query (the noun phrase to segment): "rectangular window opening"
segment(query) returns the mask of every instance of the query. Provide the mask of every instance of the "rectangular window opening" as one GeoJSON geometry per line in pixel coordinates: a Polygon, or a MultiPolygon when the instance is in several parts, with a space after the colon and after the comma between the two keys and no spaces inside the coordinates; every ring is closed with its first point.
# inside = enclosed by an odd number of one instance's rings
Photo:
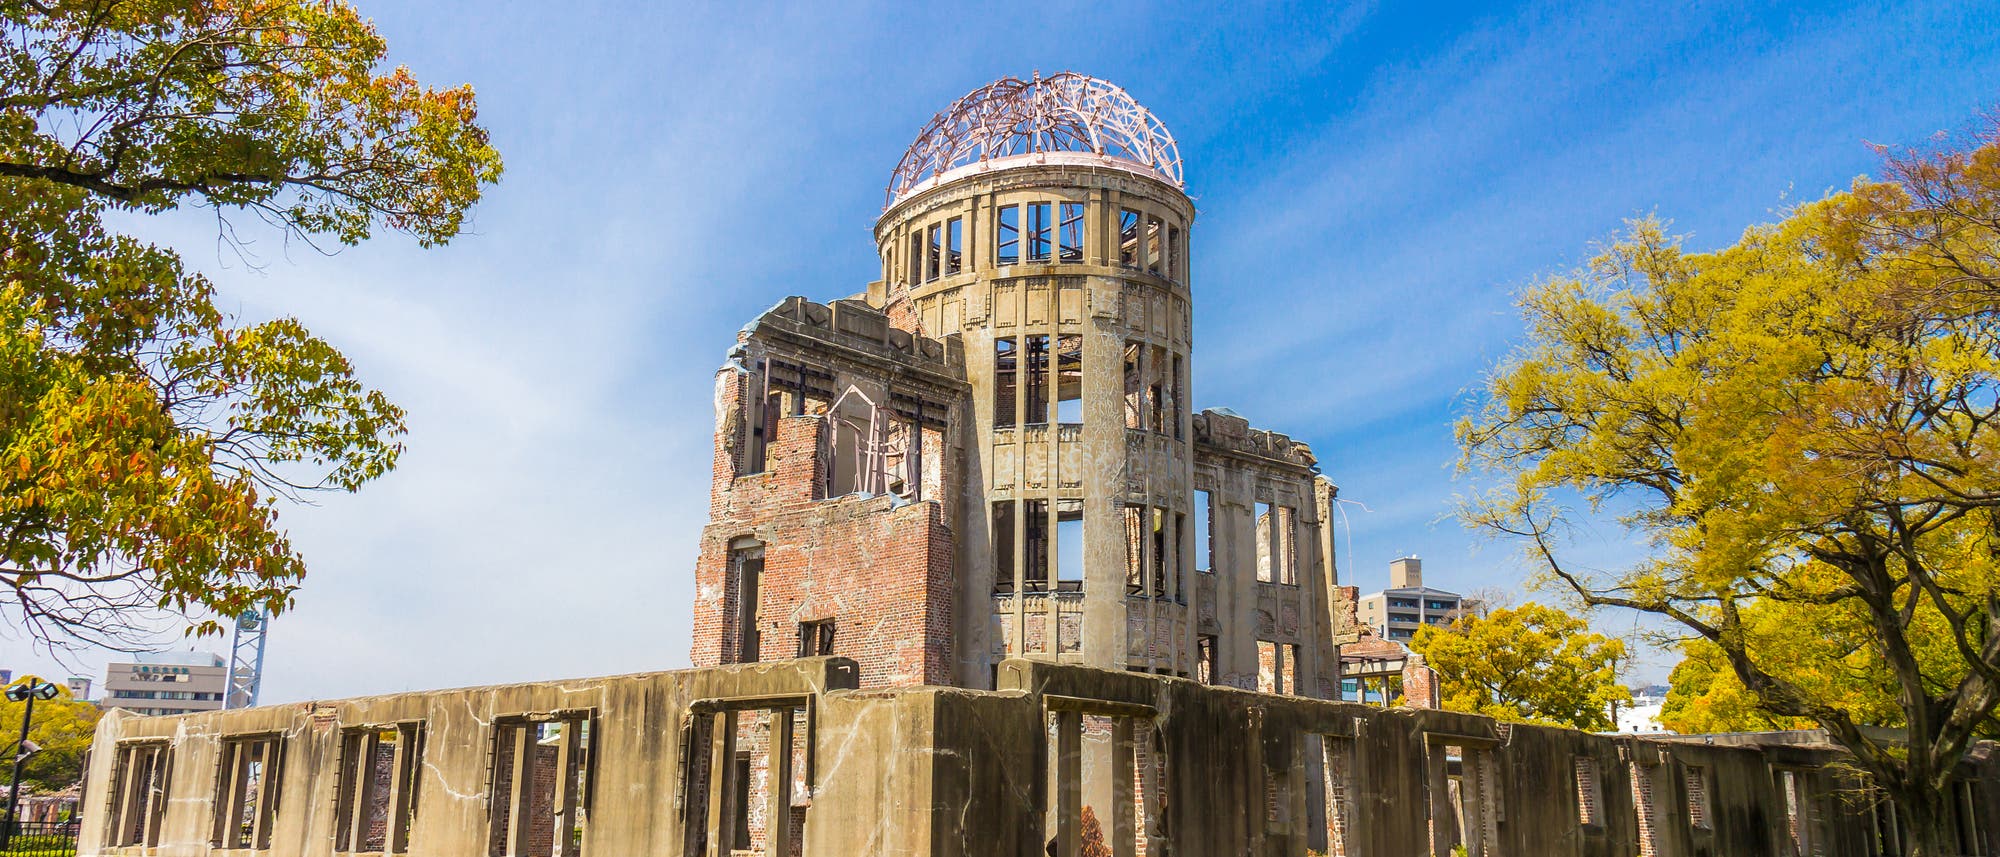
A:
{"type": "Polygon", "coordinates": [[[1273,515],[1273,551],[1277,582],[1286,585],[1298,585],[1296,562],[1296,533],[1295,510],[1289,506],[1274,505],[1272,509],[1273,515]]]}
{"type": "Polygon", "coordinates": [[[335,851],[357,853],[403,853],[409,850],[410,835],[418,799],[417,791],[422,753],[423,729],[420,723],[407,723],[389,727],[353,729],[343,732],[335,815],[336,832],[335,851]]]}
{"type": "Polygon", "coordinates": [[[1015,575],[1015,501],[1003,500],[992,502],[992,541],[994,552],[994,589],[996,593],[1010,593],[1014,591],[1015,575]]]}
{"type": "Polygon", "coordinates": [[[1019,206],[1009,205],[998,208],[996,235],[996,265],[1016,265],[1020,260],[1021,242],[1019,206]]]}
{"type": "Polygon", "coordinates": [[[1709,830],[1711,825],[1706,768],[1689,766],[1684,769],[1684,784],[1687,795],[1687,808],[1690,827],[1699,830],[1709,830]]]}
{"type": "Polygon", "coordinates": [[[171,768],[171,750],[165,742],[118,744],[112,776],[106,842],[115,847],[139,846],[155,847],[159,844],[161,827],[168,799],[171,768]]]}
{"type": "Polygon", "coordinates": [[[1143,345],[1136,342],[1127,342],[1124,347],[1123,360],[1123,383],[1125,423],[1127,429],[1144,430],[1143,384],[1141,378],[1141,358],[1143,345]]]}
{"type": "Polygon", "coordinates": [[[1059,212],[1058,247],[1058,260],[1065,264],[1078,264],[1084,260],[1084,228],[1085,206],[1080,203],[1060,203],[1059,212]]]}
{"type": "Polygon", "coordinates": [[[1010,337],[995,339],[995,381],[994,424],[996,428],[1011,428],[1015,426],[1018,370],[1018,357],[1015,338],[1010,337]]]}
{"type": "Polygon", "coordinates": [[[802,622],[799,627],[799,657],[821,657],[833,655],[836,624],[832,619],[802,622]]]}
{"type": "Polygon", "coordinates": [[[1185,263],[1181,229],[1177,226],[1170,226],[1166,250],[1169,258],[1166,264],[1167,276],[1175,282],[1185,282],[1185,263]]]}
{"type": "Polygon", "coordinates": [[[1054,224],[1051,211],[1052,207],[1050,203],[1031,203],[1026,206],[1028,218],[1029,262],[1045,262],[1051,261],[1054,242],[1054,224]]]}
{"type": "Polygon", "coordinates": [[[1197,636],[1197,666],[1196,679],[1203,684],[1217,684],[1220,676],[1218,657],[1218,636],[1205,634],[1197,636]]]}
{"type": "Polygon", "coordinates": [[[1078,334],[1063,334],[1057,337],[1056,368],[1057,422],[1063,425],[1081,425],[1083,421],[1083,359],[1082,355],[1083,337],[1078,334]]]}
{"type": "Polygon", "coordinates": [[[939,278],[941,267],[944,247],[943,242],[942,225],[934,224],[927,228],[927,250],[925,258],[925,282],[933,281],[939,278]]]}
{"type": "Polygon", "coordinates": [[[1281,662],[1282,656],[1279,645],[1273,641],[1259,640],[1256,643],[1259,663],[1258,690],[1263,693],[1280,694],[1284,692],[1282,683],[1281,662]]]}
{"type": "Polygon", "coordinates": [[[589,713],[571,712],[558,715],[508,719],[496,722],[489,803],[489,857],[578,857],[582,856],[590,793],[589,782],[594,734],[589,713]]]}
{"type": "Polygon", "coordinates": [[[1048,500],[1028,500],[1023,502],[1023,511],[1025,534],[1023,581],[1024,589],[1034,593],[1048,590],[1049,552],[1048,535],[1049,523],[1048,500]]]}
{"type": "Polygon", "coordinates": [[[1210,533],[1214,517],[1214,504],[1211,493],[1205,490],[1196,490],[1193,495],[1196,508],[1193,556],[1204,564],[1197,571],[1213,574],[1216,570],[1213,544],[1210,533]]]}
{"type": "Polygon", "coordinates": [[[1167,548],[1170,536],[1167,532],[1167,517],[1164,509],[1154,506],[1151,511],[1152,557],[1152,581],[1151,594],[1156,598],[1165,598],[1170,591],[1168,587],[1168,552],[1167,548]]]}
{"type": "Polygon", "coordinates": [[[1575,757],[1574,762],[1574,774],[1579,825],[1588,827],[1602,825],[1602,798],[1597,760],[1586,757],[1575,757]]]}
{"type": "Polygon", "coordinates": [[[726,614],[732,625],[730,637],[726,641],[723,663],[755,663],[761,659],[759,621],[760,584],[764,565],[763,544],[744,539],[744,544],[732,546],[729,556],[730,578],[725,597],[729,609],[726,614]]]}
{"type": "Polygon", "coordinates": [[[1146,592],[1146,581],[1144,573],[1145,529],[1145,506],[1138,504],[1126,504],[1123,508],[1126,556],[1126,579],[1128,594],[1143,596],[1146,592]]]}
{"type": "Polygon", "coordinates": [[[1272,503],[1258,502],[1254,506],[1255,514],[1257,550],[1256,557],[1256,580],[1263,582],[1274,582],[1275,571],[1272,552],[1272,530],[1275,519],[1272,513],[1272,503]]]}
{"type": "Polygon", "coordinates": [[[1164,228],[1162,221],[1157,218],[1148,218],[1146,236],[1146,255],[1148,272],[1154,275],[1163,275],[1164,256],[1162,248],[1164,228]]]}
{"type": "Polygon", "coordinates": [[[1024,389],[1026,411],[1024,420],[1027,425],[1046,425],[1049,419],[1050,351],[1050,337],[1044,333],[1026,336],[1026,363],[1024,389]]]}
{"type": "Polygon", "coordinates": [[[1140,216],[1137,211],[1130,209],[1121,209],[1119,215],[1119,263],[1126,268],[1140,268],[1140,216]]]}
{"type": "Polygon", "coordinates": [[[1080,505],[1073,510],[1064,508],[1059,504],[1056,535],[1058,584],[1060,589],[1071,590],[1080,589],[1084,576],[1084,520],[1080,505]]]}
{"type": "Polygon", "coordinates": [[[266,735],[222,740],[211,844],[219,848],[264,850],[270,848],[272,828],[277,814],[282,773],[283,740],[279,736],[266,735]]]}
{"type": "Polygon", "coordinates": [[[954,275],[962,272],[964,263],[963,254],[963,218],[950,218],[946,224],[944,271],[945,275],[954,275]]]}

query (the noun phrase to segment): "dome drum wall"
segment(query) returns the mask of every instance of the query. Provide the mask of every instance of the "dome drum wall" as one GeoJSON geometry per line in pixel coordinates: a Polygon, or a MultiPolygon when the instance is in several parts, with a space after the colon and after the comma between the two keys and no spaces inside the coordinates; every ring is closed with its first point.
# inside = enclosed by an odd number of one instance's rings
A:
{"type": "Polygon", "coordinates": [[[968,683],[983,684],[997,659],[1014,655],[1187,675],[1196,673],[1191,544],[1192,458],[1189,395],[1191,324],[1187,249],[1193,205],[1177,187],[1120,167],[1034,164],[1030,156],[914,193],[885,212],[875,229],[883,267],[882,301],[891,320],[925,336],[962,335],[974,405],[961,442],[978,453],[964,486],[958,550],[961,670],[968,683]]]}

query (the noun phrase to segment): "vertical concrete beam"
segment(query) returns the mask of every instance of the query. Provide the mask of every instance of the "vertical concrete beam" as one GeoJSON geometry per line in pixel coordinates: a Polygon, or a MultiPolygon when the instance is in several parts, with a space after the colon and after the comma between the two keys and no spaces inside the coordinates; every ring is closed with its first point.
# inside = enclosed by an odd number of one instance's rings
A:
{"type": "Polygon", "coordinates": [[[1057,713],[1056,795],[1057,817],[1057,857],[1081,857],[1081,823],[1083,782],[1082,759],[1082,714],[1076,711],[1062,711],[1057,713]]]}
{"type": "Polygon", "coordinates": [[[769,857],[788,857],[791,853],[790,794],[793,775],[791,767],[794,736],[794,727],[791,708],[771,710],[768,714],[769,730],[767,744],[767,801],[765,847],[764,853],[769,857]]]}
{"type": "Polygon", "coordinates": [[[1112,800],[1113,819],[1109,833],[1114,857],[1135,857],[1135,843],[1138,830],[1144,819],[1135,819],[1135,762],[1133,721],[1128,717],[1117,717],[1113,721],[1111,764],[1112,800]]]}

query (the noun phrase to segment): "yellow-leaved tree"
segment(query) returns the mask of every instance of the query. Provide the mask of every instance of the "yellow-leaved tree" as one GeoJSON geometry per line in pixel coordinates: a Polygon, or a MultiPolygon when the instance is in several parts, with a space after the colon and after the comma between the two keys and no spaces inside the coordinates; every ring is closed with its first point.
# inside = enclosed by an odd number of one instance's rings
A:
{"type": "Polygon", "coordinates": [[[1612,729],[1611,705],[1631,701],[1630,691],[1618,682],[1618,668],[1627,655],[1622,641],[1592,632],[1584,619],[1545,605],[1530,603],[1517,607],[1496,610],[1485,616],[1464,615],[1445,626],[1428,625],[1418,630],[1410,645],[1439,676],[1443,708],[1489,716],[1506,722],[1539,723],[1596,731],[1612,729]]]}
{"type": "Polygon", "coordinates": [[[242,324],[217,307],[212,286],[169,250],[114,233],[104,222],[108,212],[153,214],[191,206],[212,209],[230,237],[245,214],[306,243],[357,243],[383,227],[434,245],[457,235],[468,209],[501,171],[468,87],[429,89],[404,69],[385,67],[386,43],[361,14],[341,0],[158,0],[0,0],[0,610],[43,645],[147,646],[166,617],[184,616],[196,633],[220,633],[223,617],[285,609],[306,567],[277,520],[277,500],[323,490],[353,490],[396,465],[404,412],[358,380],[345,357],[292,318],[242,324]]]}
{"type": "Polygon", "coordinates": [[[1825,729],[1898,807],[1917,855],[1948,853],[1949,793],[1966,750],[2000,703],[2000,268],[2000,122],[1989,122],[1963,140],[1920,151],[1884,152],[1884,173],[1746,232],[1732,247],[1689,253],[1656,220],[1641,221],[1582,270],[1543,281],[1521,295],[1528,340],[1488,377],[1477,410],[1457,428],[1467,465],[1492,480],[1464,509],[1470,524],[1522,541],[1552,581],[1590,604],[1625,607],[1662,617],[1695,637],[1703,668],[1733,675],[1744,696],[1773,726],[1809,722],[1825,729]],[[1567,560],[1565,528],[1595,518],[1615,518],[1654,547],[1644,559],[1624,569],[1589,571],[1567,560]],[[1872,681],[1893,706],[1855,704],[1855,687],[1872,681]],[[1866,727],[1881,723],[1898,727],[1894,740],[1866,727]],[[1830,680],[1852,669],[1866,678],[1830,680]]]}

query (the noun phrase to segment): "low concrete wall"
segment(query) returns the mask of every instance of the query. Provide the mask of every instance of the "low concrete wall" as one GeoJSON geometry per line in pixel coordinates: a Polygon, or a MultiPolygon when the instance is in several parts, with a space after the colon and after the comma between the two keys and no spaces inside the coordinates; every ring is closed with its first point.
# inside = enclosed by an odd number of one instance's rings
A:
{"type": "MultiPolygon", "coordinates": [[[[1443,855],[1462,842],[1474,856],[1745,857],[1787,854],[1795,836],[1826,857],[1879,855],[1877,819],[1858,782],[1835,766],[1843,756],[1810,733],[1668,739],[1596,736],[1563,729],[1503,725],[1478,717],[1260,694],[1161,677],[1017,660],[1002,663],[996,692],[930,687],[862,691],[852,661],[825,658],[663,673],[422,693],[158,718],[109,713],[99,726],[84,798],[82,855],[330,857],[357,777],[342,770],[342,738],[368,727],[422,728],[407,853],[424,857],[729,854],[736,845],[772,855],[1077,855],[1101,839],[1114,855],[1443,855]],[[552,717],[591,724],[586,779],[573,801],[581,834],[549,840],[546,807],[566,805],[560,790],[507,811],[533,806],[540,845],[496,842],[498,728],[552,717]],[[283,746],[266,848],[228,849],[215,846],[224,742],[234,736],[275,736],[283,746]],[[163,748],[172,763],[152,845],[109,845],[111,803],[134,796],[124,761],[135,747],[163,748]],[[1579,770],[1595,771],[1590,824],[1583,815],[1579,770]],[[1783,783],[1794,783],[1804,812],[1795,834],[1783,783]],[[797,745],[775,739],[802,729],[797,745]]],[[[1991,826],[2000,771],[1985,758],[1967,769],[1977,824],[1991,826]]],[[[1997,853],[1990,837],[1970,853],[1997,853]]],[[[557,759],[554,741],[536,750],[557,759]]]]}

